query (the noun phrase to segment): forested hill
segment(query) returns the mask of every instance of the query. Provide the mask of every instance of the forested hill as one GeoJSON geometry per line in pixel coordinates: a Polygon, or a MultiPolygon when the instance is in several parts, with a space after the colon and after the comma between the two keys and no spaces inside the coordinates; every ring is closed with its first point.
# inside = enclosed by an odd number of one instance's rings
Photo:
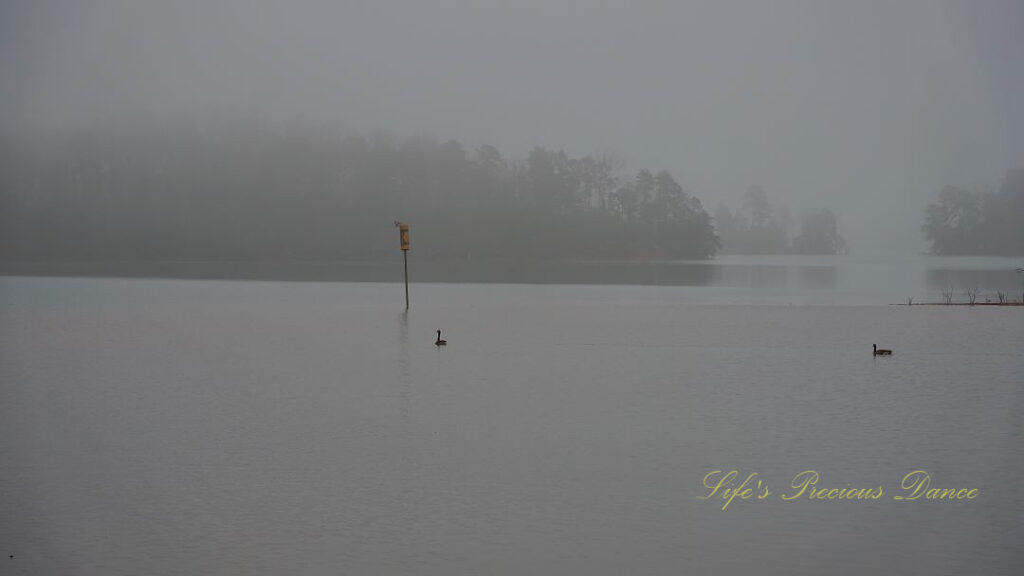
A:
{"type": "Polygon", "coordinates": [[[696,197],[687,194],[668,172],[641,170],[634,175],[620,175],[607,157],[576,157],[538,147],[519,160],[510,160],[490,145],[469,151],[456,141],[328,136],[309,129],[282,130],[246,123],[218,127],[186,126],[106,131],[34,140],[3,133],[0,145],[0,258],[6,261],[86,260],[371,260],[394,257],[397,251],[396,219],[412,225],[412,249],[423,258],[708,258],[719,245],[709,217],[696,197]]]}

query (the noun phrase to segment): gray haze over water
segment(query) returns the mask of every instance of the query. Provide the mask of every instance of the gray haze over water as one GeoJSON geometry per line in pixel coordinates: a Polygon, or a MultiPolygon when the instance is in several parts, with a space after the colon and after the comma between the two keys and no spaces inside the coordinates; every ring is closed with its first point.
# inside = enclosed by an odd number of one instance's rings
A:
{"type": "Polygon", "coordinates": [[[87,2],[3,2],[0,13],[0,123],[17,130],[72,131],[111,122],[220,120],[251,116],[275,123],[304,123],[364,133],[431,134],[473,145],[489,143],[516,155],[536,144],[577,154],[615,152],[629,165],[668,169],[711,210],[720,200],[736,205],[749,184],[763,185],[773,201],[788,204],[798,216],[823,208],[834,209],[853,252],[923,251],[922,208],[944,184],[989,188],[1024,159],[1024,118],[1018,100],[1024,89],[1024,43],[1019,32],[1024,6],[1014,0],[870,2],[583,2],[526,0],[518,2],[348,2],[184,1],[160,4],[116,0],[87,2]]]}
{"type": "Polygon", "coordinates": [[[7,574],[610,574],[1019,574],[1021,563],[1024,388],[1020,387],[1022,308],[744,305],[742,298],[712,302],[696,287],[434,284],[414,287],[411,311],[402,313],[401,284],[0,278],[0,572],[7,574]],[[702,480],[710,471],[757,472],[773,493],[766,500],[705,501],[702,480]],[[782,500],[795,474],[817,469],[820,487],[885,488],[880,500],[782,500]],[[961,501],[896,501],[903,475],[917,469],[929,471],[933,488],[978,488],[978,498],[961,501]],[[895,349],[893,357],[872,358],[872,342],[895,349]],[[437,328],[449,340],[445,349],[433,346],[437,328]]]}

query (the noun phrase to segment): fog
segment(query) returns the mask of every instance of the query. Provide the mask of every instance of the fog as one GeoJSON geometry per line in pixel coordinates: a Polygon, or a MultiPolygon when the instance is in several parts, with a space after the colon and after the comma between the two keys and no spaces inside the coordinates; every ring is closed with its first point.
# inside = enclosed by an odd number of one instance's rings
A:
{"type": "Polygon", "coordinates": [[[244,118],[291,125],[298,123],[361,134],[429,135],[462,141],[469,149],[488,143],[515,158],[537,145],[575,155],[613,153],[631,168],[666,169],[711,211],[719,201],[737,206],[749,186],[758,185],[799,215],[826,208],[835,211],[851,250],[862,254],[896,250],[911,253],[928,249],[921,232],[924,207],[945,184],[980,190],[996,187],[1005,173],[1024,164],[1024,115],[1019,104],[1024,88],[1024,4],[1014,0],[967,2],[929,0],[898,2],[592,2],[559,0],[331,2],[183,1],[156,4],[130,1],[46,2],[7,0],[0,7],[0,123],[22,132],[60,133],[91,129],[113,122],[170,122],[244,118]]]}

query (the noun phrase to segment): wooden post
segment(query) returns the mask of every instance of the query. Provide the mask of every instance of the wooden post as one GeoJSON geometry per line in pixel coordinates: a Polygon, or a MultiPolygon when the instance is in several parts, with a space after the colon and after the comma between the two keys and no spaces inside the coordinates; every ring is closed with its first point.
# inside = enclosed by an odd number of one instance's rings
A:
{"type": "Polygon", "coordinates": [[[408,261],[407,257],[408,250],[403,250],[404,268],[405,288],[405,307],[407,311],[409,308],[409,301],[408,278],[408,261]]]}

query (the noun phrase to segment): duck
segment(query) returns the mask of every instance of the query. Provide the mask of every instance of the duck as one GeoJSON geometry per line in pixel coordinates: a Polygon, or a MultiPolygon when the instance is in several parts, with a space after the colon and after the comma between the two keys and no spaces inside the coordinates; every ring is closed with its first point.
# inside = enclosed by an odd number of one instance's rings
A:
{"type": "Polygon", "coordinates": [[[441,339],[441,331],[437,329],[437,338],[435,342],[436,347],[437,346],[445,346],[447,345],[447,341],[443,339],[441,339]]]}
{"type": "Polygon", "coordinates": [[[876,356],[880,355],[887,356],[892,356],[892,350],[886,349],[878,349],[876,344],[873,344],[873,355],[876,356]]]}

